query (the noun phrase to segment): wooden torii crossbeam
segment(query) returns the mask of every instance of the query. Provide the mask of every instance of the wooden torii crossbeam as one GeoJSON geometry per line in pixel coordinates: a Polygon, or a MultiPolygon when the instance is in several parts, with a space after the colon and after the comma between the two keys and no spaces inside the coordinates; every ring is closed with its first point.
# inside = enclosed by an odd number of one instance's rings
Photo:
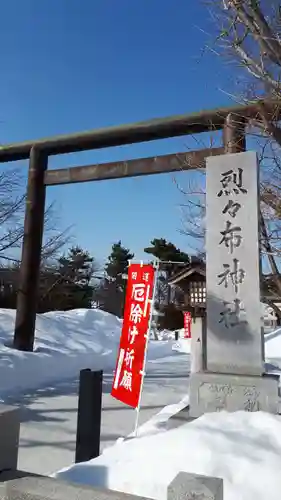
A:
{"type": "Polygon", "coordinates": [[[14,347],[23,350],[33,350],[38,288],[45,208],[46,186],[79,182],[103,180],[164,173],[202,167],[207,156],[220,154],[224,152],[233,153],[246,150],[245,129],[248,120],[259,117],[262,103],[264,112],[271,119],[279,116],[279,110],[274,102],[260,101],[247,106],[236,106],[159,119],[79,133],[1,146],[0,151],[0,163],[29,159],[29,168],[23,243],[19,287],[17,295],[17,308],[14,341],[14,347]],[[223,129],[223,147],[135,160],[53,170],[47,170],[49,156],[143,142],[212,131],[223,129]]]}
{"type": "Polygon", "coordinates": [[[251,118],[257,118],[260,112],[259,103],[266,104],[266,111],[271,119],[273,115],[279,114],[279,109],[275,103],[260,101],[246,106],[241,105],[202,111],[196,113],[180,115],[172,117],[156,119],[132,124],[104,128],[91,131],[74,134],[62,135],[55,137],[12,144],[4,145],[0,147],[0,163],[24,159],[28,159],[32,148],[36,148],[48,155],[55,155],[103,148],[123,145],[168,138],[193,134],[197,134],[214,130],[220,130],[224,128],[227,117],[232,117],[232,128],[241,128],[242,122],[251,118]]]}
{"type": "Polygon", "coordinates": [[[100,164],[81,166],[59,169],[53,169],[45,171],[44,180],[45,185],[57,185],[82,182],[106,180],[124,178],[184,171],[192,169],[201,168],[205,167],[205,159],[209,156],[214,156],[224,154],[224,147],[219,147],[181,153],[123,161],[100,164]]]}

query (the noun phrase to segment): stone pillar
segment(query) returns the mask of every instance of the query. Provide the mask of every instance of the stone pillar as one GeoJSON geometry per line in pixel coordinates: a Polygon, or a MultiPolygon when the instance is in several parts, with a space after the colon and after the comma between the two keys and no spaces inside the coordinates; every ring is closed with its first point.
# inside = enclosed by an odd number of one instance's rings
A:
{"type": "Polygon", "coordinates": [[[259,215],[259,169],[256,152],[245,152],[208,158],[207,163],[206,226],[206,253],[207,349],[206,372],[192,374],[190,384],[190,417],[196,417],[208,411],[227,410],[231,411],[244,410],[253,411],[260,410],[278,413],[278,377],[264,376],[264,359],[263,336],[261,325],[260,284],[259,215]]]}
{"type": "Polygon", "coordinates": [[[203,346],[202,323],[202,317],[196,317],[192,319],[191,328],[191,373],[195,373],[203,371],[203,346]]]}

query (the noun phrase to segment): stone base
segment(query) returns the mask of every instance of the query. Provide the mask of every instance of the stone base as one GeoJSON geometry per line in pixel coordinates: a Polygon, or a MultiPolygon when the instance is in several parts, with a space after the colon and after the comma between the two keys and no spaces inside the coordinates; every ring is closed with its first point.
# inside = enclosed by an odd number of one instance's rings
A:
{"type": "Polygon", "coordinates": [[[2,404],[0,404],[0,471],[17,468],[20,426],[20,412],[19,408],[2,404]]]}
{"type": "Polygon", "coordinates": [[[256,376],[250,376],[223,374],[219,374],[207,372],[199,372],[191,375],[190,380],[190,417],[196,418],[206,413],[224,411],[232,412],[239,411],[263,411],[274,414],[279,414],[278,388],[279,382],[279,376],[271,375],[266,374],[260,377],[256,376]]]}
{"type": "Polygon", "coordinates": [[[194,499],[207,500],[223,500],[223,480],[219,478],[211,477],[183,472],[180,472],[168,486],[167,497],[168,500],[190,500],[194,499]]]}

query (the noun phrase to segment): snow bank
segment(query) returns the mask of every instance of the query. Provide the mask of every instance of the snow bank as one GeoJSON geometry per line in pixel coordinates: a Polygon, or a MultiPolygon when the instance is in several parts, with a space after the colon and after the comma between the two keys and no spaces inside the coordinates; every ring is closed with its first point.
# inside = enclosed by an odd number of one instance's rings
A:
{"type": "Polygon", "coordinates": [[[173,331],[164,329],[157,332],[158,339],[161,340],[175,340],[175,332],[173,331]]]}
{"type": "MultiPolygon", "coordinates": [[[[52,382],[61,381],[78,375],[82,368],[103,369],[112,372],[115,366],[122,324],[122,320],[113,315],[97,309],[79,309],[65,312],[61,311],[50,312],[45,314],[38,314],[36,319],[35,346],[34,353],[16,351],[8,347],[12,342],[15,318],[15,310],[0,309],[0,398],[11,392],[15,393],[29,389],[34,389],[52,382]]],[[[161,342],[150,342],[148,355],[148,359],[156,359],[172,353],[172,343],[161,342]]]]}
{"type": "MultiPolygon", "coordinates": [[[[189,396],[187,393],[179,403],[173,404],[166,406],[159,412],[149,420],[139,427],[137,431],[137,438],[151,435],[155,435],[157,433],[163,432],[163,430],[167,428],[168,420],[186,408],[189,404],[189,396]]],[[[134,430],[126,439],[136,438],[135,431],[134,430]]],[[[115,445],[125,441],[125,438],[119,438],[115,445]]],[[[103,453],[109,451],[113,448],[111,447],[105,449],[103,453]]]]}
{"type": "Polygon", "coordinates": [[[261,412],[251,413],[242,412],[232,413],[221,412],[206,415],[177,429],[159,432],[152,436],[149,425],[147,434],[115,445],[98,458],[89,462],[75,465],[56,474],[55,477],[64,480],[107,488],[159,500],[166,498],[167,486],[180,471],[202,474],[223,478],[224,482],[224,500],[279,500],[281,488],[281,418],[261,412]]]}
{"type": "Polygon", "coordinates": [[[175,351],[176,351],[180,353],[186,353],[190,354],[191,352],[191,339],[185,338],[187,339],[181,338],[175,343],[174,344],[172,348],[174,352],[175,351]]]}
{"type": "MultiPolygon", "coordinates": [[[[281,327],[272,332],[268,333],[265,337],[265,356],[267,360],[271,360],[276,361],[281,369],[281,327]]],[[[174,343],[172,349],[180,353],[186,353],[190,354],[191,350],[191,343],[190,339],[180,338],[174,343]]]]}
{"type": "MultiPolygon", "coordinates": [[[[106,312],[96,309],[79,309],[65,312],[61,311],[52,312],[37,315],[36,324],[36,337],[34,353],[16,351],[10,348],[14,330],[15,310],[0,309],[0,398],[8,393],[37,388],[43,385],[77,376],[82,368],[103,369],[111,373],[115,366],[122,324],[122,320],[106,312]]],[[[190,353],[190,340],[182,338],[183,330],[181,330],[178,342],[174,342],[174,332],[163,331],[159,341],[149,341],[148,360],[155,360],[171,355],[176,351],[183,353],[190,353]]],[[[276,365],[281,367],[281,329],[267,335],[265,347],[267,358],[273,360],[276,365]]]]}
{"type": "Polygon", "coordinates": [[[175,335],[177,331],[179,338],[183,338],[184,336],[184,329],[180,329],[172,331],[170,330],[165,329],[157,332],[158,339],[161,340],[175,340],[175,335]]]}
{"type": "Polygon", "coordinates": [[[6,346],[11,345],[14,328],[15,310],[0,309],[0,396],[12,391],[14,392],[39,387],[44,384],[69,378],[78,374],[80,369],[87,367],[99,369],[111,365],[116,354],[121,328],[121,320],[112,315],[99,310],[85,310],[81,309],[65,312],[53,312],[37,315],[35,349],[34,353],[16,351],[6,346]]]}
{"type": "Polygon", "coordinates": [[[281,328],[279,328],[274,331],[266,335],[265,340],[265,357],[270,359],[281,358],[281,328]]]}

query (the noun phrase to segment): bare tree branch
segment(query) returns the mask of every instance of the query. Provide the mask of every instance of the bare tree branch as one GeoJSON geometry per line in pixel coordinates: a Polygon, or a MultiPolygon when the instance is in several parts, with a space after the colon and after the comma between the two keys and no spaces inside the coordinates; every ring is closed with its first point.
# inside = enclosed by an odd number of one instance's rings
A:
{"type": "MultiPolygon", "coordinates": [[[[275,110],[270,114],[266,104],[261,103],[258,114],[249,124],[249,130],[259,152],[260,159],[261,183],[260,187],[261,201],[261,245],[263,254],[266,255],[275,281],[276,288],[281,297],[281,277],[278,266],[281,255],[281,130],[279,119],[281,103],[281,14],[280,3],[276,0],[220,0],[216,2],[207,0],[211,19],[215,24],[218,34],[215,40],[215,44],[208,45],[207,49],[230,63],[233,68],[236,63],[237,77],[236,87],[233,92],[228,89],[226,93],[236,101],[247,103],[264,97],[272,99],[276,102],[275,110]],[[242,92],[238,97],[239,86],[242,92]]],[[[189,185],[187,189],[180,189],[181,193],[185,195],[184,205],[186,226],[184,230],[187,235],[195,241],[200,242],[202,251],[204,247],[204,225],[201,221],[205,214],[204,179],[200,178],[197,186],[189,185]]]]}
{"type": "MultiPolygon", "coordinates": [[[[15,169],[6,167],[0,170],[0,262],[6,261],[15,262],[19,261],[20,253],[24,231],[25,196],[24,189],[24,177],[21,169],[17,168],[15,169]]],[[[56,256],[59,250],[69,243],[70,237],[70,227],[62,231],[56,211],[55,205],[53,202],[46,210],[45,215],[44,238],[42,254],[42,265],[45,265],[48,260],[56,256]]]]}

